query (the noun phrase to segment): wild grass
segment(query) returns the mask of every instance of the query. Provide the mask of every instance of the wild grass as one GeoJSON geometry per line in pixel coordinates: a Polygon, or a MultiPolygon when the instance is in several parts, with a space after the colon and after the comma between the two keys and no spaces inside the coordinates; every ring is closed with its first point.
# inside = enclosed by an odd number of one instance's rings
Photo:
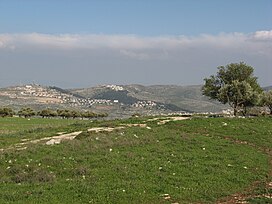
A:
{"type": "MultiPolygon", "coordinates": [[[[207,119],[199,118],[188,120],[171,122],[158,126],[157,121],[147,122],[150,129],[138,127],[132,127],[111,132],[90,133],[86,132],[89,127],[106,126],[114,127],[125,123],[146,123],[146,118],[139,118],[124,121],[119,120],[113,121],[96,122],[65,126],[69,130],[81,129],[85,131],[73,141],[67,141],[58,145],[48,146],[40,144],[32,145],[28,149],[19,151],[15,150],[1,151],[0,156],[0,203],[176,203],[213,203],[232,194],[245,191],[257,181],[264,184],[271,179],[269,162],[271,158],[264,150],[271,148],[272,140],[272,118],[257,118],[237,119],[215,118],[207,119]]],[[[42,134],[53,133],[50,128],[45,128],[42,134]]],[[[265,191],[264,186],[260,185],[256,193],[265,191]]],[[[17,137],[21,136],[21,132],[17,131],[17,137]]],[[[33,135],[29,133],[27,137],[33,138],[33,135]]],[[[5,137],[1,136],[4,142],[5,137]]],[[[258,200],[254,198],[252,202],[258,200]]]]}

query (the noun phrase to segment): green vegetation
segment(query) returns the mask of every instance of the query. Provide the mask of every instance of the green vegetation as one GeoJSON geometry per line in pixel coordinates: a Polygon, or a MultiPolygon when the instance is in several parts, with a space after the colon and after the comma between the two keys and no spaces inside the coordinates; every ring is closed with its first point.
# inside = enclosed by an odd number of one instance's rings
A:
{"type": "Polygon", "coordinates": [[[158,122],[166,119],[151,120],[135,117],[129,120],[97,121],[42,119],[4,118],[0,120],[2,130],[9,130],[13,124],[19,129],[11,135],[4,135],[0,138],[3,142],[12,138],[37,138],[32,133],[42,132],[41,137],[52,136],[54,131],[65,130],[69,132],[80,130],[84,131],[73,140],[63,142],[57,145],[48,146],[41,143],[28,145],[26,150],[5,149],[0,152],[0,203],[176,203],[212,203],[228,199],[231,194],[242,192],[253,202],[265,201],[268,199],[256,196],[271,193],[271,189],[266,188],[266,184],[271,181],[271,163],[272,135],[271,118],[267,117],[238,119],[216,118],[197,118],[180,121],[172,121],[158,126],[158,122]],[[125,126],[125,124],[146,124],[147,127],[132,126],[110,132],[88,132],[87,129],[94,127],[110,127],[125,126]],[[42,123],[51,125],[41,130],[31,128],[35,127],[39,128],[42,123]],[[18,124],[32,122],[28,127],[18,124]],[[3,123],[7,123],[3,129],[3,123]]]}
{"type": "Polygon", "coordinates": [[[218,67],[218,71],[216,75],[213,75],[208,78],[204,79],[205,83],[202,89],[203,90],[203,94],[224,104],[229,104],[234,110],[235,117],[240,109],[244,116],[247,112],[247,107],[251,107],[257,105],[259,102],[259,97],[262,92],[262,90],[257,81],[257,77],[254,77],[253,74],[254,68],[242,62],[239,63],[233,63],[223,66],[218,67]]]}
{"type": "Polygon", "coordinates": [[[267,106],[269,108],[271,116],[272,114],[272,90],[265,92],[262,97],[262,102],[261,100],[262,105],[267,106]]]}
{"type": "Polygon", "coordinates": [[[27,118],[29,119],[23,118],[16,117],[12,118],[0,118],[0,149],[3,148],[9,147],[11,144],[18,143],[22,140],[27,139],[38,139],[43,137],[52,136],[56,135],[59,132],[68,132],[77,131],[82,128],[86,128],[85,124],[89,123],[88,121],[74,120],[69,119],[65,120],[61,119],[53,119],[31,118],[27,118]]]}
{"type": "MultiPolygon", "coordinates": [[[[89,111],[83,111],[64,109],[58,109],[56,110],[47,108],[37,112],[35,112],[32,108],[28,107],[23,107],[18,111],[17,115],[20,117],[29,118],[33,116],[40,116],[43,118],[50,118],[59,117],[63,119],[65,119],[74,118],[72,119],[79,118],[83,119],[85,118],[89,119],[98,118],[103,118],[108,116],[108,114],[106,113],[96,113],[89,111]]],[[[0,108],[0,117],[12,117],[16,114],[15,113],[11,108],[3,107],[5,108],[0,108]]]]}
{"type": "Polygon", "coordinates": [[[32,116],[36,115],[36,114],[33,109],[32,109],[28,107],[26,108],[20,108],[22,109],[18,111],[18,114],[20,117],[24,116],[22,117],[28,118],[32,116]]]}
{"type": "Polygon", "coordinates": [[[4,107],[5,108],[0,108],[0,117],[12,117],[14,115],[14,111],[10,108],[4,107]]]}

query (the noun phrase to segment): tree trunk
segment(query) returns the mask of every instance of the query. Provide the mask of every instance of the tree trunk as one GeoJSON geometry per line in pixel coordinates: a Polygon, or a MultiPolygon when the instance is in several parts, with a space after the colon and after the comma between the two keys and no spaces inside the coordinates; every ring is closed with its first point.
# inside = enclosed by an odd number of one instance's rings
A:
{"type": "Polygon", "coordinates": [[[238,112],[236,105],[234,108],[234,116],[237,116],[237,112],[238,112]]]}
{"type": "Polygon", "coordinates": [[[246,116],[247,114],[247,107],[245,105],[243,108],[243,116],[246,116]]]}

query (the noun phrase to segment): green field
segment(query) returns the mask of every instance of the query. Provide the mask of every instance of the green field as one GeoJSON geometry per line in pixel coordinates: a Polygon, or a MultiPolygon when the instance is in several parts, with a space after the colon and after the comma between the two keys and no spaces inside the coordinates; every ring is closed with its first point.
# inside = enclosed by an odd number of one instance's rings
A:
{"type": "Polygon", "coordinates": [[[149,121],[145,118],[109,121],[94,121],[39,119],[26,120],[17,118],[0,119],[1,142],[0,179],[0,203],[206,203],[235,202],[234,195],[241,200],[245,200],[251,203],[271,203],[272,185],[272,163],[271,159],[272,145],[272,118],[230,118],[195,118],[179,121],[172,121],[165,124],[158,125],[159,120],[149,121]],[[36,139],[54,135],[58,132],[71,132],[80,130],[84,131],[73,140],[65,141],[59,144],[48,146],[42,142],[35,144],[28,144],[26,150],[18,150],[14,144],[18,143],[23,139],[36,139]],[[87,128],[98,127],[116,127],[119,126],[125,127],[111,132],[87,132],[87,128]],[[147,126],[137,127],[127,127],[126,124],[146,124],[147,126]]]}
{"type": "Polygon", "coordinates": [[[32,118],[28,119],[22,118],[17,117],[19,118],[0,118],[0,134],[8,134],[22,131],[23,130],[28,130],[40,128],[49,128],[56,127],[64,125],[69,125],[67,124],[75,123],[75,120],[52,119],[48,119],[32,118]]]}

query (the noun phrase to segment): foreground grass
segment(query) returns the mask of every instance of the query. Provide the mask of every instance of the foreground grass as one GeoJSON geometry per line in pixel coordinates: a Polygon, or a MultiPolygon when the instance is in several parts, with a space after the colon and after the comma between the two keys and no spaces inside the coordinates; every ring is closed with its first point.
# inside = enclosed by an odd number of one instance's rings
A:
{"type": "MultiPolygon", "coordinates": [[[[133,127],[108,133],[90,133],[84,132],[74,140],[65,142],[55,146],[35,145],[24,151],[11,150],[2,152],[0,156],[0,203],[172,203],[176,202],[183,203],[213,203],[222,198],[237,192],[244,191],[256,181],[266,183],[269,178],[269,157],[262,149],[271,148],[272,140],[271,134],[272,128],[271,118],[237,119],[220,119],[195,119],[182,121],[170,122],[164,125],[157,125],[157,121],[147,123],[152,129],[133,127]],[[236,141],[246,141],[252,145],[236,141]]],[[[90,126],[115,126],[121,123],[145,122],[140,119],[135,120],[99,122],[84,124],[78,124],[75,128],[85,130],[90,126]]],[[[259,191],[264,190],[261,185],[259,191]]]]}

